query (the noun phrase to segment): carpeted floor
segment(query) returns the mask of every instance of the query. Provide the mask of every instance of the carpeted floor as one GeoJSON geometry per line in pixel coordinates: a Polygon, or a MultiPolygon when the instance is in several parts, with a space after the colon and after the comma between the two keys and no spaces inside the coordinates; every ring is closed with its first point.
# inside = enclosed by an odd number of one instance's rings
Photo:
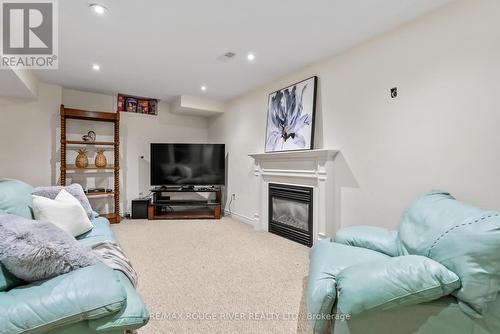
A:
{"type": "Polygon", "coordinates": [[[252,227],[228,218],[218,221],[159,221],[127,220],[112,227],[118,239],[133,263],[139,275],[139,292],[153,316],[150,322],[145,328],[139,330],[139,334],[165,333],[229,333],[233,334],[260,333],[310,333],[306,318],[305,295],[309,248],[266,232],[255,232],[252,227]]]}

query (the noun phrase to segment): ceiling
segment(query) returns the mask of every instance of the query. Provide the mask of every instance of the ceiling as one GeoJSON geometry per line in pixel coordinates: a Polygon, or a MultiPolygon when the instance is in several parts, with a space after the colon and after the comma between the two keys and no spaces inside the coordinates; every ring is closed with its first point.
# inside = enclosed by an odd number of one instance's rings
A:
{"type": "Polygon", "coordinates": [[[198,95],[225,100],[236,96],[303,66],[339,52],[445,4],[450,0],[212,0],[141,0],[104,0],[100,1],[68,0],[59,1],[59,70],[37,70],[37,76],[43,81],[81,90],[113,94],[119,92],[163,99],[168,99],[181,94],[198,95]],[[104,4],[109,9],[105,15],[99,16],[89,9],[89,2],[104,4]],[[229,51],[236,53],[236,57],[229,61],[222,61],[217,58],[229,51]],[[245,57],[249,51],[256,55],[255,61],[249,63],[245,57]],[[97,72],[92,70],[92,63],[99,63],[101,70],[97,72]],[[208,88],[203,92],[199,89],[203,84],[208,88]]]}

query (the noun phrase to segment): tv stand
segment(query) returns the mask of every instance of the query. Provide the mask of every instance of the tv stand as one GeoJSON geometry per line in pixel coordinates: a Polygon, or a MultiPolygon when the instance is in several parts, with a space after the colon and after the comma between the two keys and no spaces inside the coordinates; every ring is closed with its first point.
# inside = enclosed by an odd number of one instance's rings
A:
{"type": "Polygon", "coordinates": [[[184,186],[182,187],[161,187],[152,189],[153,198],[148,207],[148,220],[190,219],[221,219],[221,200],[222,196],[221,189],[217,187],[202,187],[184,186]],[[181,193],[193,195],[195,193],[215,193],[215,199],[204,199],[182,198],[181,193]],[[175,195],[175,199],[173,197],[168,195],[175,195]]]}

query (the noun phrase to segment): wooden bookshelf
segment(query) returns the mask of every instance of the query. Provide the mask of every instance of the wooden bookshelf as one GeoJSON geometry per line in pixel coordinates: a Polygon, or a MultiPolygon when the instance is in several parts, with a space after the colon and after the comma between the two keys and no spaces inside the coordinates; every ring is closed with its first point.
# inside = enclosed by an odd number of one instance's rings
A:
{"type": "Polygon", "coordinates": [[[98,141],[92,142],[81,141],[71,140],[67,140],[66,143],[68,145],[86,145],[105,146],[113,146],[116,144],[113,142],[98,141]]]}
{"type": "Polygon", "coordinates": [[[98,198],[113,197],[115,195],[114,192],[97,192],[93,193],[86,193],[86,196],[89,198],[98,198]]]}
{"type": "Polygon", "coordinates": [[[94,165],[89,165],[89,166],[85,168],[81,168],[77,167],[74,165],[67,165],[66,168],[66,173],[114,173],[115,169],[115,167],[111,165],[112,166],[107,166],[104,168],[99,168],[94,165]]]}
{"type": "Polygon", "coordinates": [[[114,213],[110,213],[108,214],[103,214],[99,215],[101,216],[108,219],[111,223],[119,223],[121,220],[121,218],[119,214],[114,213]]]}
{"type": "Polygon", "coordinates": [[[68,108],[61,105],[60,109],[61,135],[60,141],[61,145],[60,154],[61,154],[60,181],[61,185],[66,186],[67,173],[86,173],[90,174],[97,173],[114,173],[114,189],[112,193],[93,193],[87,194],[87,198],[103,198],[114,197],[114,212],[107,214],[100,214],[112,223],[119,223],[121,219],[119,213],[119,203],[120,199],[119,178],[120,173],[119,154],[119,148],[120,114],[115,112],[99,112],[68,108]],[[78,168],[72,164],[67,164],[66,155],[68,149],[71,149],[70,145],[83,145],[110,146],[114,151],[114,165],[103,168],[98,168],[94,165],[90,165],[86,168],[78,168]],[[110,122],[114,124],[114,142],[105,141],[89,142],[74,140],[67,140],[67,119],[83,120],[101,122],[110,122]]]}

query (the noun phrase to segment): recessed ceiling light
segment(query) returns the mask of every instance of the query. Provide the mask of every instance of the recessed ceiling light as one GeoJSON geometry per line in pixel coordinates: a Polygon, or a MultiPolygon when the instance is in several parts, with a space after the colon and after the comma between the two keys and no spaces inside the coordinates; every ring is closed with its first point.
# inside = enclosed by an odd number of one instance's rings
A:
{"type": "Polygon", "coordinates": [[[201,90],[204,91],[208,90],[207,89],[207,87],[205,86],[201,86],[201,90]]]}
{"type": "Polygon", "coordinates": [[[94,71],[99,71],[100,70],[100,66],[98,64],[94,64],[93,63],[92,68],[94,71]]]}
{"type": "Polygon", "coordinates": [[[255,55],[253,53],[249,53],[247,56],[247,60],[250,61],[254,61],[255,59],[255,55]]]}
{"type": "Polygon", "coordinates": [[[99,4],[91,4],[90,7],[96,14],[103,15],[107,10],[108,9],[104,6],[99,4]]]}

